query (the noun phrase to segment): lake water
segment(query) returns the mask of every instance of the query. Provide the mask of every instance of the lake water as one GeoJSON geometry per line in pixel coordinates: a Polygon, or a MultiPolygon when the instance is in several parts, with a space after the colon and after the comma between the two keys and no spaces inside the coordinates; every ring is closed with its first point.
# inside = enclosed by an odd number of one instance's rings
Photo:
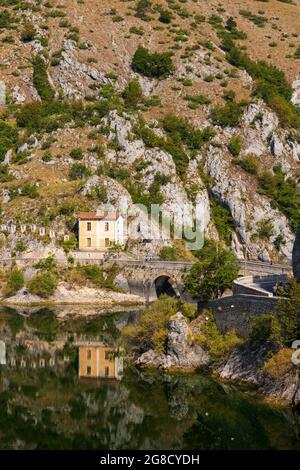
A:
{"type": "Polygon", "coordinates": [[[136,321],[138,312],[128,312],[90,316],[91,310],[83,312],[85,317],[70,318],[70,309],[61,309],[54,312],[48,309],[18,312],[12,309],[2,308],[0,312],[0,424],[0,449],[210,449],[300,449],[300,415],[287,408],[272,406],[250,397],[232,386],[219,383],[199,374],[163,374],[156,372],[141,371],[125,366],[122,380],[83,378],[78,377],[78,352],[77,341],[98,340],[112,348],[116,346],[122,329],[126,324],[136,321]]]}

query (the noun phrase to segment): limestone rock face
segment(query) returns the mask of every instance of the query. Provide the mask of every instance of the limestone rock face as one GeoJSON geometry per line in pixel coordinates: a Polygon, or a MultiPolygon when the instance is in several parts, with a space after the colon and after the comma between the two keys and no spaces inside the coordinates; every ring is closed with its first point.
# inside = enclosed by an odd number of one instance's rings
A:
{"type": "MultiPolygon", "coordinates": [[[[164,197],[164,201],[162,207],[166,214],[174,215],[174,224],[182,223],[189,227],[193,226],[193,221],[197,219],[199,229],[206,233],[210,220],[210,207],[208,193],[198,173],[196,161],[191,161],[188,168],[186,186],[176,174],[176,167],[172,156],[168,153],[158,148],[148,149],[141,140],[132,138],[133,128],[135,121],[127,116],[119,116],[116,111],[112,111],[109,116],[106,122],[110,127],[110,138],[113,139],[117,137],[120,148],[119,152],[110,151],[107,157],[109,161],[124,165],[125,169],[141,159],[146,162],[146,168],[140,172],[144,189],[148,191],[154,181],[156,175],[163,175],[170,180],[160,188],[164,197]],[[189,189],[192,185],[197,187],[195,197],[195,201],[191,201],[188,195],[189,189]]],[[[161,136],[161,129],[151,129],[161,136]]]]}
{"type": "MultiPolygon", "coordinates": [[[[286,402],[295,407],[299,406],[300,402],[300,389],[298,381],[296,377],[296,370],[277,378],[271,377],[265,372],[262,366],[269,356],[270,349],[263,346],[254,346],[247,343],[232,352],[225,365],[218,371],[221,378],[253,386],[261,393],[270,398],[286,402]]],[[[272,352],[276,352],[276,347],[274,347],[272,352]]]]}
{"type": "Polygon", "coordinates": [[[110,83],[110,80],[101,72],[94,67],[80,62],[76,57],[76,48],[73,41],[66,39],[64,42],[64,46],[62,54],[62,59],[59,64],[55,69],[52,74],[54,82],[58,84],[58,87],[62,89],[65,95],[70,98],[81,99],[88,90],[88,84],[96,80],[103,84],[110,83]]]}
{"type": "Polygon", "coordinates": [[[292,86],[294,91],[291,102],[292,101],[294,105],[300,105],[300,76],[299,76],[293,81],[292,86]]]}
{"type": "Polygon", "coordinates": [[[273,249],[273,243],[277,236],[281,234],[284,238],[286,243],[280,247],[281,252],[286,258],[291,259],[294,236],[289,228],[288,221],[284,215],[279,211],[272,208],[269,199],[260,195],[253,191],[249,192],[249,186],[251,186],[250,177],[248,182],[244,175],[237,170],[233,176],[232,172],[232,168],[229,161],[224,158],[222,152],[210,146],[205,164],[207,173],[213,178],[213,184],[211,189],[216,199],[229,208],[235,222],[235,230],[238,238],[241,244],[247,247],[247,256],[251,258],[266,257],[265,250],[270,251],[273,249]],[[254,236],[257,233],[259,221],[272,219],[274,233],[270,239],[262,243],[254,236]]]}
{"type": "Polygon", "coordinates": [[[259,352],[255,349],[249,350],[247,349],[243,350],[242,348],[234,351],[230,356],[227,362],[220,373],[220,377],[224,379],[246,383],[250,383],[257,386],[260,382],[262,377],[262,373],[259,368],[263,364],[265,357],[259,350],[259,352]]]}
{"type": "Polygon", "coordinates": [[[187,319],[183,316],[181,312],[179,312],[171,318],[168,324],[169,333],[168,334],[166,354],[160,353],[150,350],[144,353],[137,359],[136,363],[138,366],[157,367],[164,369],[194,369],[206,366],[209,362],[209,358],[206,352],[198,345],[191,343],[189,339],[189,327],[187,319]]]}

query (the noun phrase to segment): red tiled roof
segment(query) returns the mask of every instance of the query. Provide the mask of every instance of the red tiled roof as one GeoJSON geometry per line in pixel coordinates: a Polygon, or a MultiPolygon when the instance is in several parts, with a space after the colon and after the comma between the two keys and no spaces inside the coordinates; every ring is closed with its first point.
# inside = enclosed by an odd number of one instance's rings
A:
{"type": "Polygon", "coordinates": [[[119,216],[119,212],[113,212],[104,211],[100,212],[80,212],[77,217],[81,220],[117,220],[119,216]]]}

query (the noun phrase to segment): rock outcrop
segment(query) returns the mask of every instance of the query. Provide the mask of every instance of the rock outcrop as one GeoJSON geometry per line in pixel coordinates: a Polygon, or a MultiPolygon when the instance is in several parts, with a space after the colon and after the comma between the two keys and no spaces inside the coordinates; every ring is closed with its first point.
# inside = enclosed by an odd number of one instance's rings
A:
{"type": "Polygon", "coordinates": [[[136,365],[146,367],[156,367],[169,370],[172,369],[196,369],[204,367],[209,364],[209,358],[206,352],[198,345],[191,343],[189,325],[187,319],[183,316],[181,312],[177,312],[168,322],[168,333],[166,353],[158,353],[153,350],[150,350],[142,354],[136,361],[136,365]]]}
{"type": "MultiPolygon", "coordinates": [[[[290,373],[284,373],[279,377],[270,377],[263,367],[265,363],[272,353],[269,348],[265,346],[254,346],[247,343],[232,352],[225,365],[218,369],[218,373],[221,379],[254,387],[257,392],[270,399],[277,401],[285,402],[295,407],[300,406],[300,384],[297,376],[296,369],[291,369],[290,373]]],[[[273,353],[276,353],[276,348],[274,348],[273,353]]]]}

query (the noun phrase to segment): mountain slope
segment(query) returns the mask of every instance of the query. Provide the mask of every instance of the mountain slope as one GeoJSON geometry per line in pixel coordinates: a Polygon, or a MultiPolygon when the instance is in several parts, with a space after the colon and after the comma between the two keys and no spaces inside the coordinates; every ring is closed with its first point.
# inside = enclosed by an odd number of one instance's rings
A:
{"type": "MultiPolygon", "coordinates": [[[[299,161],[300,141],[298,110],[299,78],[299,1],[291,3],[274,0],[265,2],[244,0],[224,2],[175,1],[79,1],[49,2],[0,0],[0,73],[7,90],[7,103],[1,110],[0,140],[2,205],[2,224],[16,223],[18,230],[10,235],[4,230],[1,240],[3,254],[27,250],[32,252],[48,244],[76,248],[76,242],[72,235],[77,210],[93,210],[102,202],[116,203],[122,193],[135,203],[160,203],[179,218],[183,204],[188,205],[188,218],[197,202],[198,210],[190,218],[196,217],[208,237],[222,240],[241,257],[280,260],[290,259],[296,227],[300,221],[299,161]],[[47,228],[47,236],[19,231],[19,224],[30,223],[47,228]],[[50,228],[61,234],[54,243],[48,235],[50,228]],[[71,234],[71,239],[67,244],[63,242],[63,234],[71,234]],[[261,59],[269,65],[256,65],[261,59]]],[[[144,244],[142,233],[137,247],[133,242],[130,250],[159,252],[163,243],[144,244]]]]}

